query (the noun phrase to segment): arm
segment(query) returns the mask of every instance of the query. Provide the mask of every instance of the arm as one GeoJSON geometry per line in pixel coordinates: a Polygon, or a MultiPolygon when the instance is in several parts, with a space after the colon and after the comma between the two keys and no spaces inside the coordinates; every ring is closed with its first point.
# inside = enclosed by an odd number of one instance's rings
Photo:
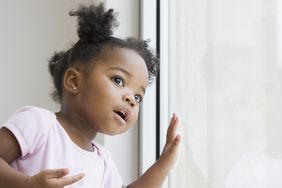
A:
{"type": "Polygon", "coordinates": [[[142,176],[135,181],[126,187],[129,188],[160,188],[171,169],[174,165],[178,155],[178,150],[180,142],[180,137],[177,133],[177,126],[179,122],[179,118],[174,114],[171,120],[169,127],[167,131],[167,138],[165,146],[161,155],[158,161],[151,166],[142,176]]]}
{"type": "Polygon", "coordinates": [[[39,188],[37,187],[46,188],[54,188],[52,187],[60,188],[64,186],[72,184],[78,181],[83,178],[84,174],[78,174],[73,176],[65,177],[68,173],[68,169],[45,170],[31,177],[20,172],[12,168],[9,164],[10,163],[21,156],[21,152],[19,144],[14,136],[9,130],[5,128],[1,128],[0,131],[0,187],[11,188],[16,188],[14,187],[23,188],[39,188]]]}
{"type": "Polygon", "coordinates": [[[16,159],[16,158],[20,157],[21,153],[20,148],[16,139],[12,133],[7,129],[5,128],[1,128],[0,131],[0,187],[4,187],[8,188],[19,187],[24,188],[27,183],[28,176],[25,175],[15,170],[9,166],[9,163],[16,159]]]}

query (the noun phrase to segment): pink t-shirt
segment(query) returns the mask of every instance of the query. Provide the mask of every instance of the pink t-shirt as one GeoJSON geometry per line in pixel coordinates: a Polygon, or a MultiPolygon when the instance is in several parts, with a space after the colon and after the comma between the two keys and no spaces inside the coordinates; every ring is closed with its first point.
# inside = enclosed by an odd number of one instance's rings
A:
{"type": "Polygon", "coordinates": [[[45,169],[69,168],[70,174],[71,175],[83,172],[87,175],[80,181],[65,188],[122,188],[122,180],[118,171],[108,151],[103,147],[96,143],[92,143],[95,149],[93,153],[82,149],[75,144],[70,138],[64,129],[56,119],[55,113],[41,108],[29,106],[25,106],[17,110],[2,126],[9,129],[15,136],[20,146],[22,156],[18,159],[12,162],[11,166],[19,171],[29,175],[33,175],[45,169]]]}

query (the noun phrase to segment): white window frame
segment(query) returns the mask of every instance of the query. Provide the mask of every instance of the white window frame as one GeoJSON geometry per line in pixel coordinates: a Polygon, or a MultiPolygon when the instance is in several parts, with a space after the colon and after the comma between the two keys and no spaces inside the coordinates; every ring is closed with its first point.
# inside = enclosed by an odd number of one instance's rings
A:
{"type": "MultiPolygon", "coordinates": [[[[156,50],[157,38],[157,34],[159,35],[160,49],[160,92],[159,90],[160,96],[160,112],[159,110],[160,116],[160,152],[161,152],[166,140],[166,132],[171,113],[169,105],[171,96],[170,92],[169,87],[171,81],[169,71],[170,70],[169,63],[169,17],[169,0],[141,0],[141,8],[140,15],[141,21],[140,23],[141,27],[140,33],[142,39],[150,39],[152,47],[156,50]],[[157,3],[159,3],[160,16],[159,25],[159,29],[160,33],[157,33],[157,3]]],[[[140,137],[140,173],[142,173],[152,164],[156,161],[156,100],[156,83],[154,83],[147,95],[143,106],[141,118],[140,137]]],[[[169,178],[167,178],[162,187],[167,188],[169,187],[169,178]]]]}
{"type": "MultiPolygon", "coordinates": [[[[143,174],[156,160],[156,82],[153,82],[147,89],[145,99],[142,105],[142,108],[140,112],[140,123],[139,121],[140,128],[139,132],[140,136],[139,147],[140,159],[139,166],[140,168],[138,173],[143,174]]],[[[156,48],[156,0],[140,0],[140,38],[145,40],[150,38],[150,45],[153,50],[157,49],[156,48]]]]}
{"type": "MultiPolygon", "coordinates": [[[[171,84],[171,69],[169,61],[170,59],[170,50],[171,46],[170,42],[170,17],[169,10],[170,0],[159,0],[159,29],[160,56],[160,80],[159,84],[160,92],[160,129],[160,152],[161,152],[166,142],[166,134],[172,112],[171,111],[171,92],[170,88],[171,84]]],[[[170,177],[168,177],[161,188],[167,188],[171,187],[170,182],[170,177]]]]}

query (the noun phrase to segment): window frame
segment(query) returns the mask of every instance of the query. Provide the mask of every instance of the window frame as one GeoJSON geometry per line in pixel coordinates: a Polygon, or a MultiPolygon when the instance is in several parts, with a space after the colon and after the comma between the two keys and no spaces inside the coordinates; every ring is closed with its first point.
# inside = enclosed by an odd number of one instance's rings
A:
{"type": "MultiPolygon", "coordinates": [[[[157,83],[153,82],[147,89],[145,99],[142,104],[142,107],[140,111],[139,128],[139,154],[140,152],[139,161],[139,174],[143,174],[156,160],[156,149],[157,145],[156,138],[156,123],[157,119],[156,114],[157,114],[156,101],[157,103],[156,96],[156,89],[157,83]]],[[[156,48],[156,28],[151,26],[156,24],[156,0],[140,0],[140,38],[145,40],[150,38],[150,45],[153,50],[157,49],[156,48]]]]}
{"type": "MultiPolygon", "coordinates": [[[[170,79],[169,50],[169,38],[170,34],[169,25],[169,0],[140,0],[140,35],[142,39],[151,39],[150,46],[159,54],[160,60],[160,65],[159,75],[157,79],[146,94],[146,98],[142,107],[142,111],[140,121],[140,174],[144,173],[148,167],[154,163],[160,155],[166,141],[166,132],[170,118],[170,105],[171,93],[169,89],[170,83],[172,80],[170,79]]],[[[165,188],[169,188],[169,176],[165,181],[162,187],[165,188]]]]}

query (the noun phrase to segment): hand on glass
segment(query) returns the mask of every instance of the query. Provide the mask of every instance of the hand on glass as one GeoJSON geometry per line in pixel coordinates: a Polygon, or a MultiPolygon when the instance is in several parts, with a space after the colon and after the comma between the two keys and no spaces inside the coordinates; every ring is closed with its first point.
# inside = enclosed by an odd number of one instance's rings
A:
{"type": "Polygon", "coordinates": [[[179,122],[179,117],[174,113],[171,119],[170,124],[167,130],[166,141],[166,143],[162,152],[162,153],[158,162],[160,163],[162,167],[166,168],[166,170],[170,170],[174,165],[177,159],[179,151],[179,147],[181,139],[180,135],[178,133],[177,135],[177,130],[179,122]]]}

